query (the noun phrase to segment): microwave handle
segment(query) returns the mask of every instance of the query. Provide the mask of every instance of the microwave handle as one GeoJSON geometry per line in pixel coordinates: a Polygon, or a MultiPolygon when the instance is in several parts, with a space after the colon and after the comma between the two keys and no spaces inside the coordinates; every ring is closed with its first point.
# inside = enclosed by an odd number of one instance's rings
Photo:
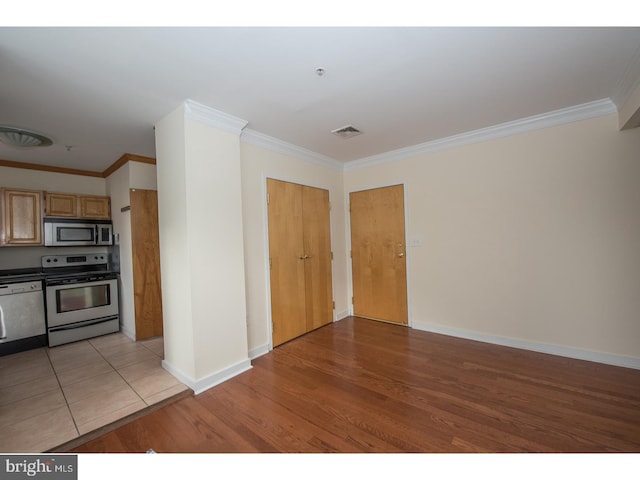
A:
{"type": "Polygon", "coordinates": [[[98,234],[99,234],[98,226],[97,223],[94,227],[95,231],[95,237],[94,235],[95,243],[98,244],[99,244],[99,238],[98,234]]]}

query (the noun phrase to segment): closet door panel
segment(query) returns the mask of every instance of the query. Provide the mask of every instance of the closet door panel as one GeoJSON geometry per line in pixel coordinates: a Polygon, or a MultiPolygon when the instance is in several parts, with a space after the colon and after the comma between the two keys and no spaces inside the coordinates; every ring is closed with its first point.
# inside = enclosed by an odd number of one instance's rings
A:
{"type": "Polygon", "coordinates": [[[274,347],[307,332],[306,321],[305,290],[305,268],[303,236],[302,201],[302,186],[267,178],[268,206],[268,229],[270,265],[270,279],[272,322],[273,327],[272,342],[274,347]]]}
{"type": "Polygon", "coordinates": [[[305,257],[305,278],[307,329],[309,331],[332,322],[333,318],[333,311],[330,216],[329,192],[322,189],[304,186],[302,190],[303,220],[303,237],[305,257]]]}

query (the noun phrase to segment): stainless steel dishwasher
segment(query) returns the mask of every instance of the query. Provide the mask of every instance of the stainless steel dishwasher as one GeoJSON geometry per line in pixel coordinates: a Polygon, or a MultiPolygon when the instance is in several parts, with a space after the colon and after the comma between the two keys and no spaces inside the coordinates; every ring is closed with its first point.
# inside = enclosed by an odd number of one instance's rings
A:
{"type": "Polygon", "coordinates": [[[46,345],[46,331],[42,280],[35,280],[19,281],[0,284],[0,356],[46,345]]]}

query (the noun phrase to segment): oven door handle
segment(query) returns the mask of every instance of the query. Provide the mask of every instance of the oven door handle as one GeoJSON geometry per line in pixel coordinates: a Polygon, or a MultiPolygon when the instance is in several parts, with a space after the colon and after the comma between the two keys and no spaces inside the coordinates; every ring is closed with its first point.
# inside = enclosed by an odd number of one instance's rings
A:
{"type": "Polygon", "coordinates": [[[0,306],[0,340],[6,339],[8,334],[6,328],[5,320],[4,311],[1,305],[0,306]]]}
{"type": "Polygon", "coordinates": [[[49,332],[56,332],[76,329],[108,322],[118,318],[117,314],[116,316],[103,317],[101,318],[80,322],[75,323],[61,326],[49,328],[49,332]]]}

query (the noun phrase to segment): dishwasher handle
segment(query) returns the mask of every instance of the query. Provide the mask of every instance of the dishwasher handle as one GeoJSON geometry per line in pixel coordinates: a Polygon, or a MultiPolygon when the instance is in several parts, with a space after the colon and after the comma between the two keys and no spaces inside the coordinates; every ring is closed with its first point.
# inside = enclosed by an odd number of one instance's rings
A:
{"type": "Polygon", "coordinates": [[[5,321],[4,316],[4,312],[2,308],[2,305],[0,305],[0,340],[6,339],[8,334],[7,334],[5,321]]]}

